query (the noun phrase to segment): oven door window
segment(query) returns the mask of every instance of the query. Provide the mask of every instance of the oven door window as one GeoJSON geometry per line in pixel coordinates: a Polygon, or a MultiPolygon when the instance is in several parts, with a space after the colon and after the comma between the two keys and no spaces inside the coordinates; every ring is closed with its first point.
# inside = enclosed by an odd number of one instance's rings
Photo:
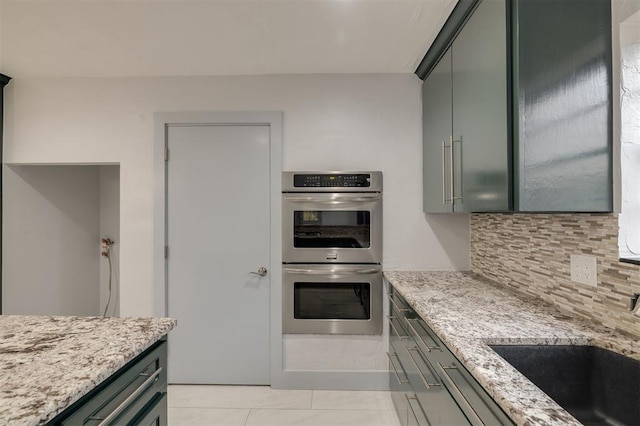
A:
{"type": "Polygon", "coordinates": [[[294,247],[299,248],[371,248],[371,211],[294,211],[294,247]]]}
{"type": "Polygon", "coordinates": [[[295,282],[294,287],[294,319],[328,319],[351,320],[367,320],[371,319],[370,306],[370,283],[341,283],[295,282]]]}

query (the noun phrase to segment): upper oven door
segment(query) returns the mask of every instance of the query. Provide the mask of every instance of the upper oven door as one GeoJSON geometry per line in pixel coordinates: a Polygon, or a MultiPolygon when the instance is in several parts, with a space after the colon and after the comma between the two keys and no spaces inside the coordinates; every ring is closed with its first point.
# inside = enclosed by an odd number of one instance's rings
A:
{"type": "Polygon", "coordinates": [[[284,193],[283,198],[283,263],[382,263],[382,193],[284,193]]]}

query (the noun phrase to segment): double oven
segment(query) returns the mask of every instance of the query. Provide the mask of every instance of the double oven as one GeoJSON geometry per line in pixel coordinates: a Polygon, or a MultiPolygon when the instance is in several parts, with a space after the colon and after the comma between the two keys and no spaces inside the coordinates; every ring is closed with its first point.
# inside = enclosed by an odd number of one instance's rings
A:
{"type": "Polygon", "coordinates": [[[334,172],[283,172],[282,214],[283,218],[283,332],[309,334],[381,334],[382,323],[382,173],[374,171],[334,172]]]}

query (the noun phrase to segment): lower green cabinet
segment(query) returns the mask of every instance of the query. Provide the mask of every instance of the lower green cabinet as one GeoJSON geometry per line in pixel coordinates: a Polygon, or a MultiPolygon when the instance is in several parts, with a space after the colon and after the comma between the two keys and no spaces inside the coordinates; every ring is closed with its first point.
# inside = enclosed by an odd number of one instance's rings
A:
{"type": "Polygon", "coordinates": [[[56,426],[77,425],[106,426],[125,425],[164,426],[168,424],[167,413],[167,342],[163,340],[155,344],[99,385],[95,389],[68,408],[47,424],[56,426]]]}
{"type": "Polygon", "coordinates": [[[513,425],[511,420],[428,326],[391,285],[389,291],[389,325],[390,387],[394,404],[402,425],[513,425]]]}

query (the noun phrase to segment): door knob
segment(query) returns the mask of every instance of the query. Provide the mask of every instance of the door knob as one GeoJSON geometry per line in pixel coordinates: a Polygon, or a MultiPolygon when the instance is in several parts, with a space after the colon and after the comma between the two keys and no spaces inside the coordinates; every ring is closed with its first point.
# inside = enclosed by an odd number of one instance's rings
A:
{"type": "Polygon", "coordinates": [[[257,275],[262,277],[266,276],[266,275],[268,271],[266,267],[260,267],[257,272],[250,272],[250,274],[252,274],[257,275]]]}

